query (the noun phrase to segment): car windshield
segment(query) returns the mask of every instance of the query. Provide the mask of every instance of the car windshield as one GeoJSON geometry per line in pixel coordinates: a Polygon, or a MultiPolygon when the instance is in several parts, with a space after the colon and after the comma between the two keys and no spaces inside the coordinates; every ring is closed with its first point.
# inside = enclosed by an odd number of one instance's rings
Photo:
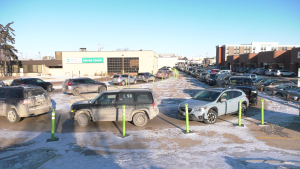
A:
{"type": "Polygon", "coordinates": [[[264,78],[258,78],[253,82],[258,82],[262,81],[263,83],[264,78]]]}
{"type": "Polygon", "coordinates": [[[282,89],[288,86],[289,85],[281,85],[274,88],[278,89],[282,89]]]}
{"type": "Polygon", "coordinates": [[[118,78],[120,76],[118,75],[114,75],[113,78],[118,78]]]}
{"type": "Polygon", "coordinates": [[[252,85],[252,80],[247,78],[234,78],[230,79],[230,80],[229,84],[232,85],[238,85],[236,86],[241,85],[252,85]]]}
{"type": "Polygon", "coordinates": [[[267,83],[271,83],[276,80],[274,79],[270,79],[264,82],[267,83]]]}
{"type": "Polygon", "coordinates": [[[224,80],[229,80],[230,76],[226,77],[225,76],[224,80]]]}
{"type": "Polygon", "coordinates": [[[202,91],[197,94],[193,97],[193,99],[198,100],[212,102],[216,100],[219,96],[221,93],[222,92],[218,92],[205,90],[203,91],[202,91]]]}

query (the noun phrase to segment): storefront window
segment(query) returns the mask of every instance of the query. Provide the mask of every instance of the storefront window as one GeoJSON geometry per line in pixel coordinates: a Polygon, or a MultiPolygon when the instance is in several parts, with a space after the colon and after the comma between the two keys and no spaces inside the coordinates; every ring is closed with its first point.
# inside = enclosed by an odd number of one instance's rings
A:
{"type": "Polygon", "coordinates": [[[278,69],[280,70],[284,70],[284,66],[283,65],[279,65],[278,69]]]}

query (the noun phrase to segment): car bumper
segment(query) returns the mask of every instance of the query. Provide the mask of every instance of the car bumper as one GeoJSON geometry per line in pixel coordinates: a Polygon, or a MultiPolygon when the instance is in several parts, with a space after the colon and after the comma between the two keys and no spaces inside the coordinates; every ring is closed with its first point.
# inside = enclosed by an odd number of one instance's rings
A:
{"type": "MultiPolygon", "coordinates": [[[[189,114],[189,120],[198,121],[204,121],[204,115],[202,116],[198,116],[198,117],[193,114],[189,114]]],[[[184,118],[185,120],[186,116],[185,112],[179,111],[178,110],[178,115],[180,118],[184,118]]]]}
{"type": "MultiPolygon", "coordinates": [[[[28,110],[29,116],[34,116],[46,113],[52,110],[53,109],[52,105],[48,105],[48,106],[41,107],[33,109],[30,109],[28,110]]],[[[19,117],[27,117],[25,116],[19,115],[21,116],[19,117]]]]}

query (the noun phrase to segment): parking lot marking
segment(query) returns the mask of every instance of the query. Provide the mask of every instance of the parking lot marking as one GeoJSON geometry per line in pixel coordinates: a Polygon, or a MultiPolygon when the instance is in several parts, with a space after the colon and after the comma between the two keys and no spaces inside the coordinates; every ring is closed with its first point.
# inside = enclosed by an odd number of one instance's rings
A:
{"type": "Polygon", "coordinates": [[[300,137],[289,137],[291,138],[287,137],[255,137],[258,139],[300,139],[300,137]]]}

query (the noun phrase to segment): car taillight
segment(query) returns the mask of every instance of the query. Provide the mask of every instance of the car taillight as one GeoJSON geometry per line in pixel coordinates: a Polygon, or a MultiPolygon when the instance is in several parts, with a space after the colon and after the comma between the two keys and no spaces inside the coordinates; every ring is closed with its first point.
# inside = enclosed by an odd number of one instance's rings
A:
{"type": "Polygon", "coordinates": [[[157,106],[155,105],[157,104],[153,103],[153,109],[157,109],[155,107],[157,106]]]}
{"type": "Polygon", "coordinates": [[[72,85],[72,84],[69,80],[67,84],[68,85],[72,85]]]}
{"type": "Polygon", "coordinates": [[[30,104],[31,102],[32,101],[25,99],[27,100],[21,100],[20,102],[23,104],[30,104]]]}
{"type": "Polygon", "coordinates": [[[246,98],[249,99],[249,96],[247,95],[246,94],[246,98]]]}

